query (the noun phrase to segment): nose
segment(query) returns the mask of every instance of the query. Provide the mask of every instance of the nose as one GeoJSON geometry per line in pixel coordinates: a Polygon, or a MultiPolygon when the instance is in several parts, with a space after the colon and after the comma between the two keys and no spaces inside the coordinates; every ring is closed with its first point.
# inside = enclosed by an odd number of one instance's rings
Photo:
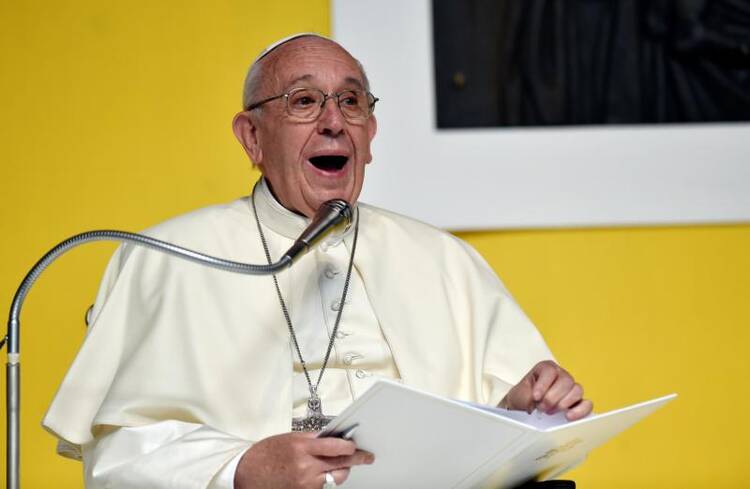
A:
{"type": "Polygon", "coordinates": [[[319,133],[333,136],[337,136],[343,132],[345,122],[343,115],[340,110],[335,96],[329,95],[324,101],[321,109],[321,113],[317,120],[317,128],[319,133]]]}

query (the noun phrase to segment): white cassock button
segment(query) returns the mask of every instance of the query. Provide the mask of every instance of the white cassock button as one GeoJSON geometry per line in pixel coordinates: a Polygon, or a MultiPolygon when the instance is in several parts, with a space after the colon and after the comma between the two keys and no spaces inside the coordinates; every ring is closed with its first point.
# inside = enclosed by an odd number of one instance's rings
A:
{"type": "Polygon", "coordinates": [[[355,376],[359,379],[363,379],[369,376],[368,372],[362,369],[357,369],[355,373],[355,376]]]}
{"type": "Polygon", "coordinates": [[[350,333],[340,330],[339,329],[336,333],[335,337],[338,339],[342,339],[350,335],[350,333]]]}
{"type": "Polygon", "coordinates": [[[324,276],[329,279],[335,278],[337,274],[338,276],[338,271],[331,267],[327,267],[324,272],[324,276]]]}
{"type": "Polygon", "coordinates": [[[362,356],[356,353],[348,353],[344,356],[343,361],[343,363],[348,366],[352,365],[353,361],[357,359],[362,358],[362,356]]]}

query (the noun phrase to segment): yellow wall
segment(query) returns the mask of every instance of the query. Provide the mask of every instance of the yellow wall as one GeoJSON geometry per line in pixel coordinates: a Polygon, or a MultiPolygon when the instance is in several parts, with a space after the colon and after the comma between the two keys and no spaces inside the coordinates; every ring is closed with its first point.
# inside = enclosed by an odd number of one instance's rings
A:
{"type": "MultiPolygon", "coordinates": [[[[76,232],[97,228],[138,230],[176,214],[212,203],[231,200],[248,192],[255,174],[231,132],[231,118],[240,107],[242,79],[250,62],[268,42],[296,31],[329,31],[329,9],[327,0],[265,1],[179,1],[9,0],[0,2],[0,178],[3,183],[0,195],[0,255],[3,260],[0,290],[4,311],[20,281],[39,256],[58,241],[76,232]]],[[[81,488],[79,464],[54,456],[54,441],[38,424],[84,333],[83,313],[94,297],[100,273],[114,245],[98,244],[76,250],[52,266],[32,292],[22,315],[23,415],[22,474],[25,488],[81,488]]]]}
{"type": "MultiPolygon", "coordinates": [[[[6,308],[20,279],[37,258],[57,241],[81,230],[104,227],[137,230],[183,211],[246,194],[254,174],[230,132],[230,120],[239,105],[241,80],[249,61],[266,43],[288,33],[305,30],[329,31],[329,6],[325,0],[178,2],[13,1],[0,2],[0,154],[1,198],[0,253],[3,260],[0,290],[6,308]]],[[[750,226],[733,227],[565,231],[503,232],[464,235],[488,258],[544,333],[560,359],[583,381],[600,408],[608,409],[675,390],[683,396],[676,403],[598,451],[574,474],[583,487],[648,486],[647,481],[682,481],[689,485],[739,485],[746,428],[736,428],[748,397],[744,390],[750,369],[741,349],[747,342],[750,226]]],[[[53,266],[30,295],[23,317],[23,479],[25,488],[81,488],[78,464],[54,456],[54,441],[38,424],[84,333],[82,318],[112,245],[102,244],[75,251],[53,266]]]]}
{"type": "Polygon", "coordinates": [[[469,233],[462,235],[486,257],[545,336],[560,362],[577,376],[596,405],[595,410],[608,410],[676,391],[681,397],[606,445],[593,452],[584,466],[570,474],[582,487],[621,488],[646,487],[746,487],[744,469],[746,455],[745,444],[750,435],[744,416],[750,367],[747,350],[750,339],[750,226],[739,226],[675,228],[529,231],[517,232],[469,233]]]}

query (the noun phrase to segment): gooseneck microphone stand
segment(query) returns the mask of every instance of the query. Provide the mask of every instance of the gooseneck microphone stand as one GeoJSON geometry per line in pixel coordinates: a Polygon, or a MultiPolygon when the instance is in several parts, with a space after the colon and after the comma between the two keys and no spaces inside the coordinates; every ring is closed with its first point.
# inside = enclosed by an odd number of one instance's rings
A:
{"type": "Polygon", "coordinates": [[[6,489],[20,489],[20,347],[19,342],[21,308],[30,289],[45,269],[60,256],[73,248],[85,243],[97,241],[117,241],[142,246],[207,266],[231,272],[250,275],[269,275],[278,273],[288,267],[331,231],[347,227],[352,221],[352,210],[345,201],[338,199],[323,203],[308,227],[289,250],[276,262],[268,265],[258,265],[236,262],[208,255],[143,235],[115,230],[100,230],[85,232],[62,241],[43,256],[26,275],[16,292],[10,310],[7,336],[0,341],[0,348],[7,343],[6,386],[7,423],[6,454],[6,489]]]}

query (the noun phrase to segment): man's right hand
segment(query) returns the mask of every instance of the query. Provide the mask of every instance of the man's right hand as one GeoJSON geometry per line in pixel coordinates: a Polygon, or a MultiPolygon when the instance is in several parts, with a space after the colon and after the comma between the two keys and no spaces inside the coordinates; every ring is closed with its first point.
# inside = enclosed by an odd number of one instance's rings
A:
{"type": "Polygon", "coordinates": [[[321,489],[325,481],[325,473],[330,471],[337,484],[344,483],[352,466],[373,463],[374,459],[373,454],[357,449],[354,442],[337,438],[316,438],[316,433],[286,433],[261,440],[248,449],[242,457],[235,473],[234,489],[321,489]]]}

